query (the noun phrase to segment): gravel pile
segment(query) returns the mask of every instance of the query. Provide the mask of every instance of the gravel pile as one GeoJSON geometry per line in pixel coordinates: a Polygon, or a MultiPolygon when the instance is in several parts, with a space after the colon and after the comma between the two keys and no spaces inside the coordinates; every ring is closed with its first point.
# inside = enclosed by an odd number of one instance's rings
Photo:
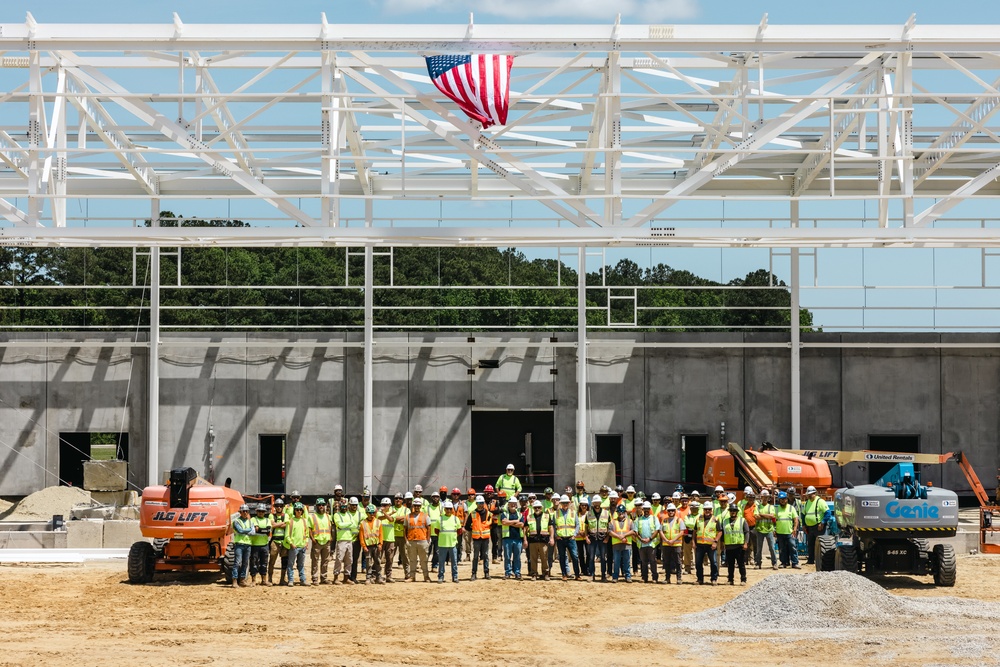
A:
{"type": "Polygon", "coordinates": [[[46,521],[51,519],[53,515],[62,515],[68,519],[71,509],[78,504],[89,504],[92,500],[90,492],[84,490],[77,487],[51,486],[36,492],[26,497],[9,509],[9,513],[3,516],[4,521],[46,521]]]}

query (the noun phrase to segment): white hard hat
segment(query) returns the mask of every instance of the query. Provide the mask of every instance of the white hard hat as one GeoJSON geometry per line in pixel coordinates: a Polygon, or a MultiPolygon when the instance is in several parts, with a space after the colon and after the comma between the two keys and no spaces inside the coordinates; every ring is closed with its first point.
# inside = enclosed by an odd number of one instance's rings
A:
{"type": "Polygon", "coordinates": [[[559,502],[562,503],[566,503],[570,502],[570,498],[566,495],[563,495],[559,497],[559,502]]]}
{"type": "Polygon", "coordinates": [[[690,506],[691,508],[700,509],[701,505],[700,501],[695,500],[690,502],[690,506]]]}
{"type": "Polygon", "coordinates": [[[514,470],[515,468],[514,464],[511,463],[506,466],[507,471],[508,470],[514,470]]]}
{"type": "Polygon", "coordinates": [[[706,502],[702,504],[702,509],[714,510],[712,503],[706,501],[706,502]]]}
{"type": "Polygon", "coordinates": [[[635,490],[634,486],[630,485],[629,485],[626,490],[626,493],[633,493],[636,491],[635,490]]]}
{"type": "Polygon", "coordinates": [[[594,505],[598,505],[602,503],[602,498],[598,495],[594,494],[596,495],[592,496],[591,501],[594,505]]]}
{"type": "Polygon", "coordinates": [[[475,501],[478,505],[478,503],[485,503],[485,499],[482,495],[478,495],[475,497],[475,501]]]}
{"type": "Polygon", "coordinates": [[[539,508],[543,507],[543,503],[540,501],[536,500],[535,502],[534,500],[533,507],[535,507],[539,508]]]}
{"type": "Polygon", "coordinates": [[[679,491],[675,491],[670,498],[677,499],[681,498],[681,492],[679,491]]]}
{"type": "Polygon", "coordinates": [[[417,483],[414,487],[414,492],[421,492],[424,490],[423,489],[422,485],[418,484],[417,483]]]}
{"type": "Polygon", "coordinates": [[[381,502],[381,505],[391,505],[392,501],[388,497],[384,497],[381,502]]]}
{"type": "Polygon", "coordinates": [[[404,500],[407,499],[413,499],[414,497],[412,492],[406,492],[404,495],[404,500]]]}
{"type": "Polygon", "coordinates": [[[753,489],[750,486],[746,486],[744,489],[744,494],[748,494],[753,493],[753,489]]]}
{"type": "Polygon", "coordinates": [[[334,491],[341,490],[341,491],[343,490],[343,486],[339,484],[338,484],[334,486],[334,491]]]}
{"type": "Polygon", "coordinates": [[[419,498],[415,498],[413,502],[414,505],[422,505],[423,503],[423,499],[418,497],[419,498]]]}
{"type": "Polygon", "coordinates": [[[507,500],[507,504],[515,504],[519,503],[517,498],[512,496],[512,497],[507,500]]]}
{"type": "Polygon", "coordinates": [[[561,498],[560,494],[556,493],[553,493],[550,498],[550,500],[553,500],[558,502],[562,499],[561,498]]]}
{"type": "Polygon", "coordinates": [[[357,497],[350,497],[349,502],[349,504],[355,505],[360,503],[357,497]]]}
{"type": "Polygon", "coordinates": [[[653,493],[651,497],[654,500],[660,500],[661,498],[660,494],[658,493],[653,493]]]}
{"type": "Polygon", "coordinates": [[[642,507],[644,509],[650,509],[651,507],[651,503],[647,501],[645,502],[643,502],[642,507]]]}
{"type": "Polygon", "coordinates": [[[726,490],[721,486],[721,485],[717,485],[714,490],[716,492],[722,492],[726,490]]]}
{"type": "Polygon", "coordinates": [[[616,491],[612,490],[609,493],[609,498],[617,499],[619,497],[616,491]]]}
{"type": "Polygon", "coordinates": [[[766,489],[762,489],[759,495],[764,496],[770,496],[770,492],[766,489]]]}
{"type": "Polygon", "coordinates": [[[805,493],[809,494],[813,493],[817,493],[817,489],[813,486],[808,486],[805,493]]]}
{"type": "Polygon", "coordinates": [[[666,508],[668,512],[669,511],[676,511],[677,508],[676,507],[673,503],[669,503],[666,508]]]}
{"type": "Polygon", "coordinates": [[[735,494],[731,493],[731,492],[727,494],[727,497],[730,503],[733,503],[737,500],[735,494]]]}
{"type": "Polygon", "coordinates": [[[452,509],[455,507],[454,506],[450,500],[446,500],[442,505],[444,509],[452,509]]]}

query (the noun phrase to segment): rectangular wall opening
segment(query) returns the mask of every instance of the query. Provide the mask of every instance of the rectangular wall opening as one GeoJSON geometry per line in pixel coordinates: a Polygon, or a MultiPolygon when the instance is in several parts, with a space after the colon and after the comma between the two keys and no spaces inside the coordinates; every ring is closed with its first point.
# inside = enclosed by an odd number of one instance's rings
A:
{"type": "Polygon", "coordinates": [[[508,464],[514,464],[515,472],[525,490],[540,490],[548,486],[553,486],[554,472],[554,411],[508,411],[474,410],[472,416],[471,486],[480,491],[487,484],[494,484],[508,464]]]}
{"type": "Polygon", "coordinates": [[[275,435],[259,435],[259,492],[263,494],[285,494],[285,469],[286,437],[285,433],[275,435]]]}
{"type": "Polygon", "coordinates": [[[682,483],[701,486],[703,482],[705,464],[708,442],[708,434],[681,434],[681,465],[682,483]]]}
{"type": "Polygon", "coordinates": [[[614,463],[616,483],[622,483],[623,443],[623,434],[597,434],[595,437],[595,453],[597,462],[609,462],[614,463]]]}
{"type": "Polygon", "coordinates": [[[128,460],[128,433],[108,432],[61,432],[59,436],[59,476],[61,485],[83,487],[83,463],[90,460],[128,460]]]}
{"type": "MultiPolygon", "coordinates": [[[[919,453],[919,435],[868,435],[868,448],[872,450],[892,452],[919,453]]],[[[867,462],[869,483],[873,483],[886,474],[895,465],[891,463],[867,462]]],[[[914,469],[919,472],[920,466],[915,464],[914,469]]]]}

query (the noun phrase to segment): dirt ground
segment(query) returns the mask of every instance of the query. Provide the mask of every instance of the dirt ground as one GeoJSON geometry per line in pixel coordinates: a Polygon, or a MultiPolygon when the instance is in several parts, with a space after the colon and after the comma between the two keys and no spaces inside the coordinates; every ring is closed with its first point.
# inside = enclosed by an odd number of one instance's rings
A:
{"type": "MultiPolygon", "coordinates": [[[[391,585],[229,589],[216,576],[166,576],[147,586],[128,585],[123,562],[101,562],[78,566],[8,566],[0,568],[0,665],[211,665],[252,664],[256,666],[383,665],[670,665],[674,664],[735,665],[764,662],[774,665],[816,666],[855,664],[969,665],[996,664],[1000,648],[989,627],[969,627],[967,636],[938,637],[931,623],[915,627],[904,619],[890,629],[864,632],[847,638],[823,631],[805,637],[762,627],[761,637],[732,636],[724,629],[700,633],[667,631],[660,639],[640,639],[612,634],[609,630],[634,623],[665,622],[678,615],[721,605],[747,589],[736,586],[594,584],[589,582],[469,581],[469,565],[461,563],[459,584],[396,583],[391,585]]],[[[954,589],[936,589],[928,578],[894,577],[878,581],[893,593],[914,596],[953,596],[1000,602],[1000,556],[961,556],[958,583],[954,589]]],[[[768,576],[797,576],[796,571],[750,571],[750,585],[768,576]]]]}

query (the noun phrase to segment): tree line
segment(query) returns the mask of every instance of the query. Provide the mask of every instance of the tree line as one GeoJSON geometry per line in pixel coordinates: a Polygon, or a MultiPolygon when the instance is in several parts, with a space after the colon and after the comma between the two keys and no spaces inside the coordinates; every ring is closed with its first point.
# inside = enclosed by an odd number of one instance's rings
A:
{"type": "MultiPolygon", "coordinates": [[[[300,326],[340,328],[362,327],[364,266],[360,251],[341,248],[234,248],[202,247],[161,250],[161,324],[166,327],[255,328],[270,330],[300,326]]],[[[529,259],[515,248],[409,248],[377,249],[374,264],[374,285],[400,288],[374,290],[375,325],[388,328],[575,328],[577,272],[554,259],[529,259]]],[[[148,326],[150,260],[148,250],[125,248],[44,248],[0,247],[0,327],[44,327],[59,331],[90,327],[125,329],[148,326]]],[[[785,283],[763,268],[723,284],[664,264],[643,268],[629,258],[587,273],[588,325],[645,330],[664,328],[681,331],[786,328],[790,325],[790,294],[785,283]]],[[[161,225],[247,227],[241,221],[174,218],[173,212],[163,211],[161,225]]],[[[812,314],[802,309],[800,326],[812,327],[812,314]]]]}

